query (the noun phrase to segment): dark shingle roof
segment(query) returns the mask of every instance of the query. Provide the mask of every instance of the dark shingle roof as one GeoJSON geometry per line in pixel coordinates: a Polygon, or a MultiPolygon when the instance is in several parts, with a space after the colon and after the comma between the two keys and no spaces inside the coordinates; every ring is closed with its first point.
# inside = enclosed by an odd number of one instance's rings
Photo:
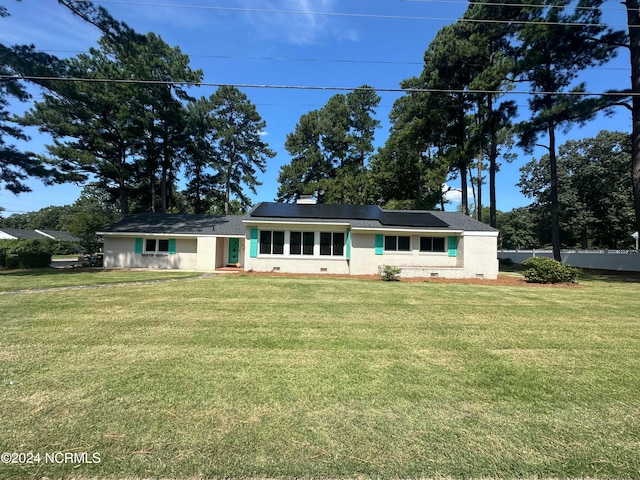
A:
{"type": "Polygon", "coordinates": [[[47,237],[40,234],[33,230],[27,230],[8,228],[0,228],[0,232],[1,231],[9,235],[18,239],[42,239],[47,237]]]}
{"type": "Polygon", "coordinates": [[[48,237],[52,238],[56,240],[63,241],[77,242],[80,240],[68,232],[63,231],[49,230],[43,230],[35,230],[39,233],[43,234],[48,237]]]}
{"type": "Polygon", "coordinates": [[[462,213],[458,212],[435,211],[431,211],[432,214],[448,224],[450,228],[454,230],[473,231],[491,231],[496,232],[498,230],[484,223],[474,219],[462,213]]]}
{"type": "Polygon", "coordinates": [[[458,212],[426,211],[395,211],[383,210],[375,206],[328,205],[324,204],[312,205],[298,205],[261,202],[246,216],[224,216],[144,213],[130,216],[104,229],[98,233],[153,234],[218,235],[243,236],[245,232],[244,220],[282,221],[328,223],[349,223],[352,227],[367,228],[390,228],[397,227],[421,229],[433,229],[471,231],[496,231],[489,226],[458,212]],[[284,208],[280,206],[296,208],[284,208]]]}
{"type": "Polygon", "coordinates": [[[384,210],[374,205],[364,206],[350,205],[304,204],[286,204],[267,202],[261,202],[248,215],[248,219],[279,221],[285,220],[298,222],[313,221],[321,223],[334,221],[349,223],[352,227],[369,228],[387,228],[398,227],[424,229],[462,230],[467,231],[496,231],[493,228],[466,215],[457,212],[384,210]]]}
{"type": "Polygon", "coordinates": [[[104,229],[100,233],[105,233],[174,234],[186,234],[233,235],[244,236],[245,227],[242,223],[243,216],[216,216],[206,215],[172,214],[142,213],[127,217],[120,221],[104,229]]]}

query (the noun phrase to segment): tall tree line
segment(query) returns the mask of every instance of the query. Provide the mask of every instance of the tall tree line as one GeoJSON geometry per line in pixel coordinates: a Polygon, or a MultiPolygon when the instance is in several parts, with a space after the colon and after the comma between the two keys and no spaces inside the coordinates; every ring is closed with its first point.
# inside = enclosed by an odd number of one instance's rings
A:
{"type": "MultiPolygon", "coordinates": [[[[510,144],[515,141],[526,150],[541,144],[548,151],[550,220],[554,253],[559,256],[562,183],[558,175],[556,133],[585,122],[631,93],[628,105],[633,117],[631,174],[637,224],[640,228],[640,75],[640,10],[637,1],[626,0],[629,36],[602,25],[601,0],[537,0],[533,2],[471,2],[460,21],[441,29],[425,51],[423,72],[400,83],[407,93],[395,103],[391,115],[392,127],[385,145],[374,152],[372,138],[379,123],[374,117],[380,98],[366,85],[347,94],[333,96],[325,106],[302,116],[285,144],[292,161],[281,168],[278,200],[290,201],[304,194],[315,193],[321,202],[377,203],[396,208],[431,208],[444,205],[442,185],[453,178],[459,178],[463,211],[468,212],[467,184],[474,185],[474,214],[481,219],[483,178],[488,170],[490,224],[496,226],[496,174],[510,144]],[[588,97],[585,85],[576,82],[583,69],[599,66],[613,57],[622,45],[631,50],[632,87],[617,97],[588,97]],[[531,89],[529,119],[513,126],[517,113],[514,103],[502,98],[519,83],[531,89]]],[[[27,46],[0,47],[0,73],[31,78],[45,90],[45,98],[20,120],[25,125],[36,125],[55,139],[45,157],[24,153],[5,143],[7,138],[24,139],[24,134],[8,116],[6,98],[28,99],[25,88],[14,79],[0,82],[0,182],[14,192],[26,191],[25,178],[36,175],[48,182],[93,180],[119,204],[122,213],[141,210],[164,211],[184,210],[228,212],[246,207],[248,200],[243,188],[253,189],[258,185],[257,176],[273,153],[259,138],[264,125],[245,95],[231,89],[220,89],[216,98],[192,99],[184,85],[200,82],[203,73],[190,68],[188,57],[153,34],[141,35],[111,17],[104,9],[84,1],[60,0],[60,4],[99,28],[103,35],[97,48],[71,59],[60,60],[27,46]],[[177,192],[177,175],[183,172],[187,177],[187,189],[177,192]],[[253,133],[242,139],[237,135],[239,125],[253,133]],[[57,77],[61,80],[37,80],[38,76],[57,77]],[[111,82],[115,78],[130,80],[126,82],[111,82]]],[[[0,17],[8,11],[0,7],[0,17]]]]}
{"type": "MultiPolygon", "coordinates": [[[[1,169],[5,185],[16,192],[26,189],[17,181],[29,175],[37,175],[49,181],[93,182],[117,204],[122,215],[138,211],[168,212],[183,211],[219,213],[245,208],[251,203],[244,188],[254,192],[259,183],[256,173],[265,171],[265,159],[275,155],[259,137],[266,125],[246,95],[231,87],[222,87],[209,100],[192,98],[186,87],[202,81],[203,73],[190,67],[189,58],[176,47],[170,47],[156,33],[139,34],[122,22],[113,19],[105,9],[83,1],[59,1],[62,5],[101,30],[102,34],[97,46],[75,57],[62,60],[36,53],[32,47],[2,47],[0,60],[3,70],[36,83],[43,89],[43,98],[17,121],[24,126],[34,126],[51,136],[53,143],[47,146],[47,155],[24,154],[24,159],[9,158],[13,170],[1,169]],[[184,173],[187,178],[186,191],[179,191],[177,180],[184,173]],[[211,143],[203,144],[204,137],[211,143]]],[[[9,94],[26,100],[26,90],[14,81],[1,83],[0,104],[9,94]]],[[[22,138],[19,130],[4,130],[15,137],[22,138]]],[[[0,123],[8,117],[3,109],[0,113],[0,123]]]]}
{"type": "MultiPolygon", "coordinates": [[[[601,65],[615,56],[619,45],[626,36],[621,32],[611,30],[601,23],[601,0],[584,0],[574,4],[562,1],[528,2],[524,4],[492,2],[471,4],[461,21],[440,30],[425,53],[424,69],[420,76],[406,81],[404,85],[417,91],[398,101],[394,110],[392,137],[409,137],[414,159],[423,160],[426,154],[435,168],[430,171],[437,176],[430,179],[430,184],[444,183],[450,174],[459,177],[462,196],[461,210],[468,214],[467,177],[471,167],[486,160],[489,164],[490,200],[490,224],[496,227],[496,172],[499,167],[499,151],[514,138],[527,152],[544,140],[550,169],[550,195],[552,243],[555,257],[560,258],[560,237],[556,134],[558,129],[567,130],[573,123],[582,124],[593,118],[597,112],[611,106],[616,100],[607,101],[607,97],[587,97],[585,85],[573,83],[584,69],[601,65]],[[513,125],[517,112],[513,102],[500,99],[517,84],[527,85],[533,92],[529,100],[530,119],[513,125]]],[[[387,151],[376,159],[383,164],[393,158],[387,151]]],[[[416,198],[416,191],[399,191],[406,198],[416,198]]],[[[475,180],[479,192],[483,179],[480,173],[475,180]]],[[[478,219],[482,210],[480,204],[476,210],[478,219]]],[[[394,148],[394,144],[386,144],[385,148],[394,148]]]]}
{"type": "MultiPolygon", "coordinates": [[[[549,196],[552,243],[556,258],[560,259],[560,211],[556,137],[558,132],[591,120],[600,111],[611,107],[620,100],[612,97],[586,95],[586,85],[576,82],[580,73],[587,68],[599,66],[613,58],[628,38],[623,32],[612,30],[602,23],[602,0],[581,0],[577,2],[558,0],[539,0],[532,2],[471,2],[461,21],[441,28],[424,53],[424,68],[419,75],[402,81],[400,86],[408,92],[394,104],[390,118],[392,125],[387,142],[369,159],[364,190],[359,183],[337,200],[353,203],[360,199],[358,193],[365,191],[367,199],[396,208],[443,208],[443,184],[454,177],[460,179],[461,211],[469,214],[468,184],[474,185],[474,214],[481,219],[484,171],[489,170],[489,223],[497,226],[496,191],[496,174],[502,161],[509,160],[508,149],[515,142],[529,154],[535,146],[543,146],[549,154],[543,158],[549,163],[550,187],[549,196]],[[515,103],[503,97],[519,84],[531,90],[528,120],[514,124],[518,113],[515,103]]],[[[328,201],[322,182],[335,177],[335,162],[324,163],[323,137],[311,134],[321,122],[323,110],[304,115],[292,136],[299,141],[291,151],[293,161],[282,169],[279,200],[289,200],[301,193],[318,192],[319,201],[328,201]],[[305,168],[299,160],[301,151],[314,168],[305,168]]],[[[324,108],[333,112],[333,98],[324,108]]],[[[348,141],[347,134],[341,134],[340,139],[348,141]]]]}
{"type": "MultiPolygon", "coordinates": [[[[563,245],[567,247],[617,249],[632,246],[635,220],[632,191],[632,179],[629,173],[632,162],[631,134],[619,132],[601,131],[596,137],[569,141],[559,146],[556,158],[556,171],[558,182],[562,187],[558,190],[559,224],[563,245]]],[[[529,248],[552,244],[552,238],[549,226],[551,222],[551,166],[548,153],[538,159],[532,159],[520,168],[521,176],[519,186],[523,194],[534,201],[530,206],[502,216],[498,223],[504,248],[529,248]]]]}

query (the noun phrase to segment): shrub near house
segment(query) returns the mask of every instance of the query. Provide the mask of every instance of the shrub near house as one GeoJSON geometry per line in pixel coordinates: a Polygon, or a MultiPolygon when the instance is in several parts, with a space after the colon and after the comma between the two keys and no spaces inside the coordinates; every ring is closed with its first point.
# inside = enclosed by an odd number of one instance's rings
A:
{"type": "Polygon", "coordinates": [[[534,283],[576,283],[577,278],[579,271],[578,269],[561,263],[553,259],[546,257],[533,257],[526,260],[523,264],[526,268],[523,274],[527,282],[534,283]]]}

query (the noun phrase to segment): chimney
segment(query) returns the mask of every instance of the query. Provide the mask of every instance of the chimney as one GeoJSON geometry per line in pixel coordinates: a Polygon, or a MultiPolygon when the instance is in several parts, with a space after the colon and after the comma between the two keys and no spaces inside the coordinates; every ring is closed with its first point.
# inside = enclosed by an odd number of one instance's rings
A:
{"type": "Polygon", "coordinates": [[[300,197],[296,200],[296,204],[301,205],[313,205],[317,204],[317,202],[313,195],[300,195],[300,197]]]}

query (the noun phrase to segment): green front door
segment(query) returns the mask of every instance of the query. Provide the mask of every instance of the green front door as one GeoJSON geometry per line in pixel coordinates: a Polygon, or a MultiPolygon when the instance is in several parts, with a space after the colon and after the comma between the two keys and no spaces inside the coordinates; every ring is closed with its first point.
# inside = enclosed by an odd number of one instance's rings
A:
{"type": "Polygon", "coordinates": [[[229,238],[228,264],[237,264],[239,257],[239,250],[240,238],[229,238]]]}

